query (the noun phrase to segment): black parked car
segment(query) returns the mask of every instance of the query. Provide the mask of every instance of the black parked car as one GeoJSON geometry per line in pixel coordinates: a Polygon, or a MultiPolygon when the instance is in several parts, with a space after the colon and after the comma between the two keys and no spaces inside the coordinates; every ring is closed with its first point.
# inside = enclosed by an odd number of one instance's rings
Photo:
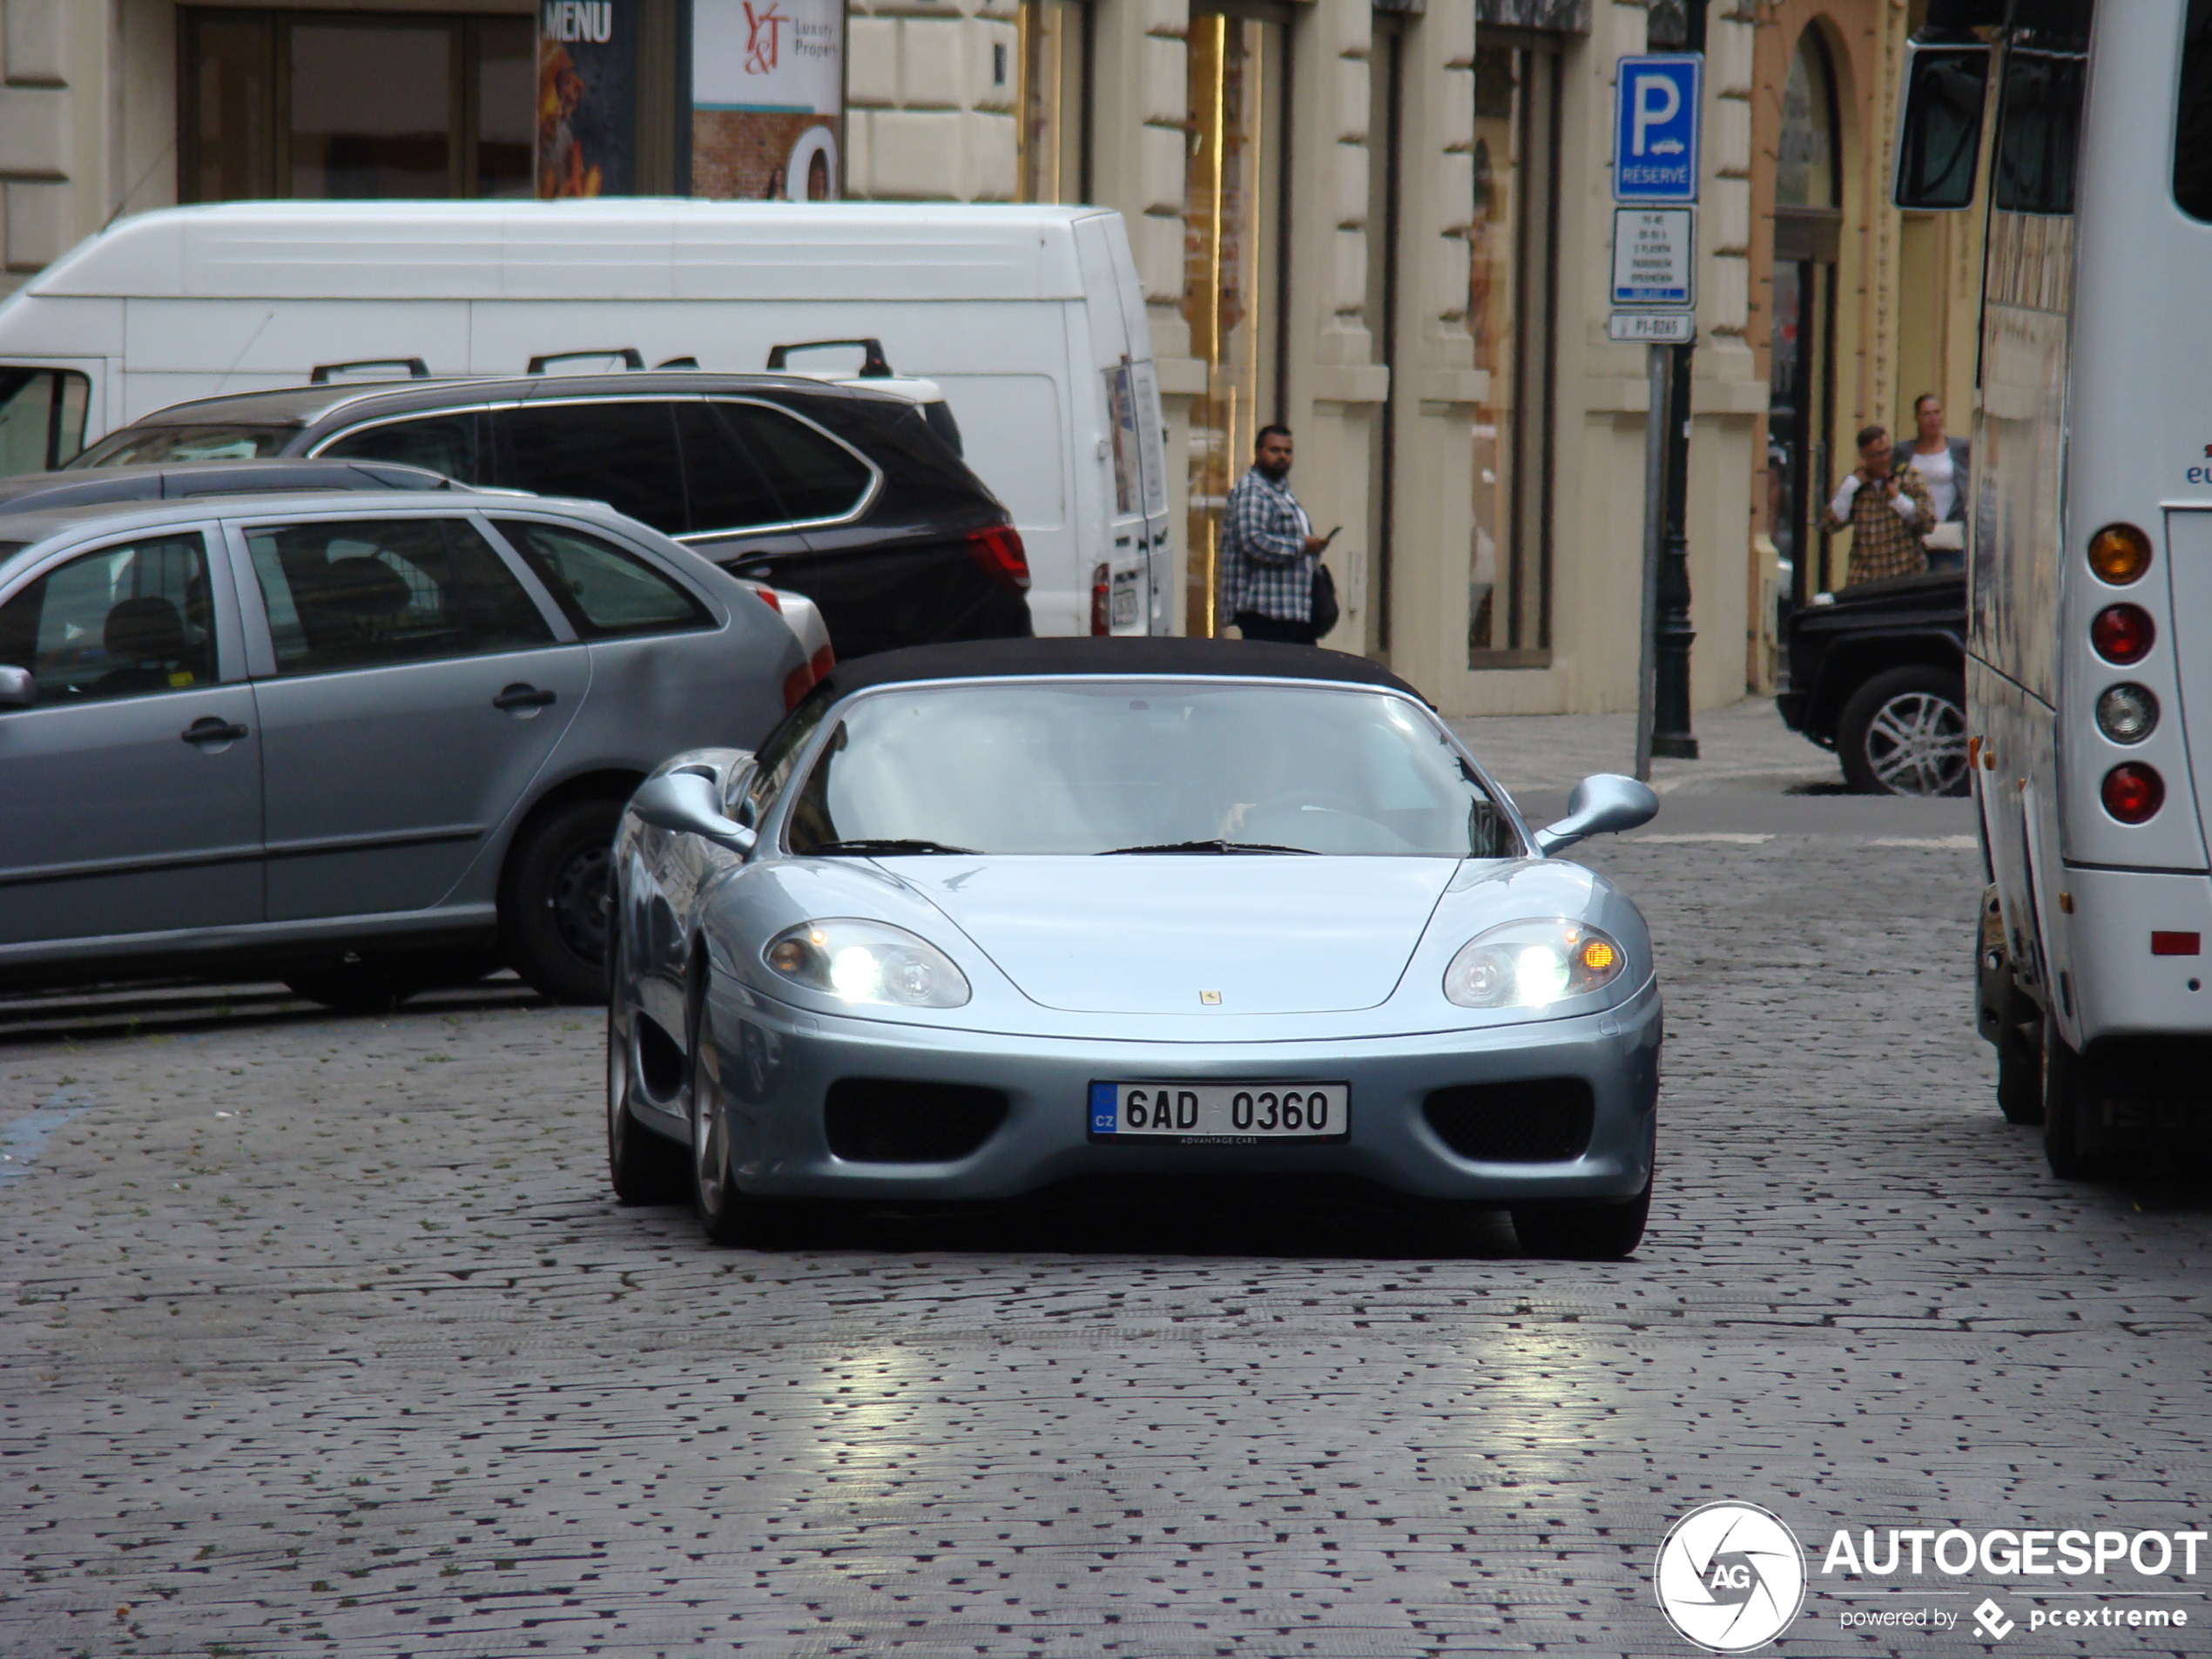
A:
{"type": "Polygon", "coordinates": [[[819,607],[840,660],[916,643],[1030,635],[1026,556],[1005,509],[966,465],[926,406],[899,393],[788,374],[738,375],[669,368],[607,374],[321,384],[181,402],[112,433],[68,463],[71,472],[124,465],[295,456],[421,466],[464,483],[599,500],[688,544],[735,574],[808,595],[819,607]]]}
{"type": "Polygon", "coordinates": [[[1862,792],[1922,796],[1965,795],[1968,789],[1967,743],[1963,668],[1966,628],[1965,575],[1950,571],[1888,578],[1844,589],[1790,616],[1786,629],[1788,680],[1776,699],[1786,725],[1838,754],[1848,784],[1862,792]]]}

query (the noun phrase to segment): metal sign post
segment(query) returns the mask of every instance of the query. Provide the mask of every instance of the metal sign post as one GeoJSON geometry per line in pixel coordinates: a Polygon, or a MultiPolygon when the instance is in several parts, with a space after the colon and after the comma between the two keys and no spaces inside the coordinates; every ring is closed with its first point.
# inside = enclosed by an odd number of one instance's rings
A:
{"type": "Polygon", "coordinates": [[[1679,544],[1682,502],[1669,501],[1670,490],[1687,487],[1675,428],[1687,425],[1687,360],[1695,341],[1695,225],[1698,184],[1703,55],[1694,52],[1623,57],[1617,64],[1613,185],[1616,203],[1608,339],[1647,343],[1648,401],[1635,776],[1648,782],[1654,752],[1696,757],[1696,741],[1688,732],[1688,563],[1679,544]],[[1676,408],[1677,383],[1684,395],[1676,408]]]}

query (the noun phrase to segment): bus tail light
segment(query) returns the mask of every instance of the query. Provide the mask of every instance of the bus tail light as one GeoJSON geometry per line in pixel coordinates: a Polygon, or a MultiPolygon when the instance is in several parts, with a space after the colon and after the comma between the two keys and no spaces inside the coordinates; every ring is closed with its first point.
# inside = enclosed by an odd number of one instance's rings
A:
{"type": "Polygon", "coordinates": [[[2098,698],[2094,711],[2097,725],[2106,738],[2121,744],[2139,744],[2149,736],[2158,723],[2160,710],[2155,695],[2147,687],[2128,682],[2107,688],[2098,698]]]}
{"type": "Polygon", "coordinates": [[[2088,543],[2087,556],[2092,569],[2101,580],[2114,585],[2126,585],[2138,580],[2148,571],[2153,556],[2149,539],[2139,528],[2121,522],[2107,525],[2095,533],[2088,543]]]}
{"type": "Polygon", "coordinates": [[[2140,606],[2124,604],[2108,606],[2095,616],[2090,628],[2092,644],[2100,656],[2114,664],[2128,665],[2140,661],[2149,652],[2155,639],[2155,628],[2150,615],[2140,606]]]}
{"type": "Polygon", "coordinates": [[[2166,790],[2161,779],[2154,767],[2133,762],[2114,766],[2105,775],[2101,790],[2102,803],[2110,815],[2123,824],[2140,825],[2155,815],[2162,805],[2166,790]]]}
{"type": "Polygon", "coordinates": [[[1022,537],[1011,524],[998,524],[968,531],[965,540],[970,556],[985,574],[998,585],[1015,592],[1025,592],[1031,585],[1031,577],[1022,537]]]}
{"type": "Polygon", "coordinates": [[[1111,632],[1110,610],[1110,566],[1101,563],[1095,568],[1091,590],[1090,618],[1089,632],[1094,636],[1106,636],[1111,632]]]}

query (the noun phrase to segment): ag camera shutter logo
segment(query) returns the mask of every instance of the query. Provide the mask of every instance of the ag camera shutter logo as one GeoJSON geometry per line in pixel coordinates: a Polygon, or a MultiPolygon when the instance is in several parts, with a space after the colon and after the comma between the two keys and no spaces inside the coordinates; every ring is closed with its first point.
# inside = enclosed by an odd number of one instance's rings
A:
{"type": "Polygon", "coordinates": [[[1707,1651],[1726,1654],[1746,1653],[1772,1642],[1795,1621],[1806,1598],[1806,1572],[1803,1550],[1789,1527],[1773,1514],[1755,1505],[1722,1501],[1703,1506],[1677,1521],[1660,1546],[1654,1582],[1659,1606],[1680,1635],[1707,1651]]]}

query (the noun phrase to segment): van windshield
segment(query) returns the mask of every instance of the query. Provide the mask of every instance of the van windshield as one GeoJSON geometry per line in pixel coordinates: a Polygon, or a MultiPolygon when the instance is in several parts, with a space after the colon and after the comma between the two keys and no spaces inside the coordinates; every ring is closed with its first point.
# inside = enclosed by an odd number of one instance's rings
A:
{"type": "Polygon", "coordinates": [[[71,460],[64,469],[81,469],[118,465],[257,459],[278,455],[301,429],[291,427],[212,424],[169,424],[127,428],[112,434],[71,460]]]}

